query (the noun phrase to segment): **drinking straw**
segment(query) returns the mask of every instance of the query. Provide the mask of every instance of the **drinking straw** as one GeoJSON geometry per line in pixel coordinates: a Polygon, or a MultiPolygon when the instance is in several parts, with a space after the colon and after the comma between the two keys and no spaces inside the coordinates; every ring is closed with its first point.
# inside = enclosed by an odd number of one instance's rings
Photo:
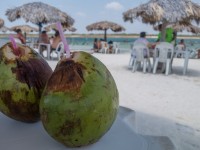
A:
{"type": "Polygon", "coordinates": [[[11,42],[14,49],[13,51],[15,55],[19,55],[20,53],[18,49],[18,47],[15,41],[13,36],[11,35],[9,35],[9,38],[11,42]]]}
{"type": "Polygon", "coordinates": [[[13,36],[11,35],[9,35],[9,38],[11,42],[14,49],[16,50],[18,48],[13,36]]]}
{"type": "Polygon", "coordinates": [[[64,49],[66,53],[66,58],[69,58],[70,56],[70,52],[68,44],[66,38],[64,36],[63,30],[62,26],[60,22],[57,22],[56,25],[60,35],[62,41],[64,45],[64,49]]]}

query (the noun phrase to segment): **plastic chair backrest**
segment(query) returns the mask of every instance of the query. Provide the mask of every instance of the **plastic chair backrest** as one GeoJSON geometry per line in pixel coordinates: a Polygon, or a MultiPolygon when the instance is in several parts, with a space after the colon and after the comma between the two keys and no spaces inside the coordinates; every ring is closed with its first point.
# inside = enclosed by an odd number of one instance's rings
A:
{"type": "Polygon", "coordinates": [[[117,53],[115,54],[119,53],[119,42],[113,42],[113,47],[114,53],[117,53]]]}
{"type": "Polygon", "coordinates": [[[107,42],[103,41],[101,41],[101,48],[107,48],[108,46],[107,42]]]}
{"type": "Polygon", "coordinates": [[[129,46],[131,46],[131,54],[132,56],[136,56],[136,52],[134,48],[134,46],[139,46],[137,45],[142,46],[147,46],[145,44],[141,42],[136,42],[138,43],[133,43],[129,46]]]}
{"type": "Polygon", "coordinates": [[[133,46],[140,45],[146,46],[146,44],[141,42],[135,42],[133,45],[133,46]]]}
{"type": "Polygon", "coordinates": [[[159,62],[166,62],[167,59],[172,59],[173,57],[174,50],[174,46],[171,44],[166,42],[162,42],[158,44],[157,44],[155,48],[155,53],[156,55],[155,58],[156,56],[159,60],[159,62]]]}
{"type": "Polygon", "coordinates": [[[63,52],[64,50],[64,46],[63,42],[62,42],[58,43],[58,44],[56,48],[56,52],[63,52]]]}
{"type": "Polygon", "coordinates": [[[177,46],[176,44],[175,50],[177,51],[181,51],[185,49],[184,46],[185,45],[179,44],[177,46]]]}
{"type": "Polygon", "coordinates": [[[113,47],[114,49],[119,48],[119,43],[117,42],[113,42],[113,47]]]}
{"type": "Polygon", "coordinates": [[[133,46],[133,51],[135,54],[136,58],[134,58],[138,61],[143,61],[145,57],[145,54],[148,58],[149,54],[149,50],[147,46],[143,44],[138,44],[133,46]]]}

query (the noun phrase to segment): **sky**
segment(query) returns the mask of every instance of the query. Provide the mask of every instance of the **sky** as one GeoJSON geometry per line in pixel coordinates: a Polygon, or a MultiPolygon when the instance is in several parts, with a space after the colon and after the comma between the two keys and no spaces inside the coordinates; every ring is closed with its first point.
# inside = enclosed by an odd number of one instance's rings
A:
{"type": "MultiPolygon", "coordinates": [[[[132,23],[123,21],[123,12],[127,11],[127,10],[138,6],[141,4],[148,2],[148,0],[93,0],[43,0],[39,2],[42,2],[48,4],[57,8],[65,12],[72,17],[75,20],[74,27],[78,30],[74,33],[102,33],[102,31],[89,31],[89,32],[86,30],[86,26],[96,22],[103,21],[110,21],[114,22],[123,26],[126,30],[121,33],[139,33],[142,31],[147,32],[147,34],[156,34],[157,32],[158,31],[154,31],[151,25],[143,24],[140,20],[136,20],[132,23]]],[[[28,24],[35,27],[37,26],[31,23],[26,23],[22,18],[17,20],[13,22],[8,21],[7,16],[5,16],[5,13],[7,9],[11,9],[22,5],[28,3],[33,2],[37,2],[39,1],[29,0],[3,0],[5,1],[1,1],[0,12],[0,18],[4,19],[5,23],[5,26],[10,27],[17,25],[21,25],[28,24]]],[[[199,3],[199,0],[191,0],[194,2],[199,3]]],[[[113,33],[112,31],[108,30],[108,33],[113,33]]]]}

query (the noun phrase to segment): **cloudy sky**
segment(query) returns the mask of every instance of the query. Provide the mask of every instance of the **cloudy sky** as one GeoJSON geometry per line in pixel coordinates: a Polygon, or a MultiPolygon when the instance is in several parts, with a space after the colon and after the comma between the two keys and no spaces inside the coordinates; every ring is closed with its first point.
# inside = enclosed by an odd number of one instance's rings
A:
{"type": "MultiPolygon", "coordinates": [[[[104,20],[115,22],[125,27],[126,29],[125,33],[138,33],[142,31],[144,31],[148,33],[155,33],[157,32],[153,30],[151,25],[142,24],[140,21],[136,21],[133,23],[128,22],[124,22],[122,17],[122,13],[129,9],[137,6],[143,3],[145,3],[149,0],[114,0],[116,1],[110,0],[50,0],[43,0],[40,2],[46,3],[55,7],[65,12],[71,16],[75,20],[75,24],[74,25],[77,29],[76,33],[88,33],[86,29],[86,26],[92,23],[94,23],[100,21],[106,21],[104,20]]],[[[16,25],[21,25],[26,23],[23,19],[19,19],[13,22],[8,21],[6,16],[5,15],[6,10],[10,8],[14,8],[30,2],[36,2],[33,0],[6,0],[2,1],[1,0],[0,13],[0,17],[4,19],[5,21],[5,25],[9,27],[16,25]]],[[[99,31],[91,31],[93,32],[88,32],[91,33],[102,33],[99,31]]],[[[199,0],[193,0],[193,2],[195,2],[199,3],[199,0]]],[[[27,24],[34,26],[33,24],[29,23],[27,24]]],[[[112,31],[108,31],[109,34],[112,31]]]]}

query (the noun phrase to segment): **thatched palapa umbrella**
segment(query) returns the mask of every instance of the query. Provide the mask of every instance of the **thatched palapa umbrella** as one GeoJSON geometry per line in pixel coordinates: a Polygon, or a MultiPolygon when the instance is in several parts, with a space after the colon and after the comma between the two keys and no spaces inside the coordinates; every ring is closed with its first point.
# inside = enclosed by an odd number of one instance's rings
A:
{"type": "Polygon", "coordinates": [[[3,27],[4,23],[4,20],[0,18],[0,27],[3,27]]]}
{"type": "Polygon", "coordinates": [[[5,26],[4,26],[0,28],[0,31],[6,33],[4,32],[11,31],[11,29],[5,26]]]}
{"type": "Polygon", "coordinates": [[[187,21],[190,22],[194,20],[195,20],[197,24],[199,23],[200,19],[200,6],[190,0],[150,0],[150,1],[135,8],[129,10],[123,13],[123,17],[124,21],[128,21],[133,22],[133,19],[140,18],[142,19],[142,22],[152,24],[161,23],[163,24],[161,34],[161,40],[164,41],[165,39],[165,30],[166,26],[170,23],[183,22],[187,21]]]}
{"type": "Polygon", "coordinates": [[[44,24],[59,22],[64,23],[64,21],[67,25],[72,26],[74,22],[74,19],[72,18],[67,14],[54,7],[47,4],[45,4],[41,2],[34,2],[32,3],[28,3],[18,7],[12,9],[8,9],[6,12],[6,16],[7,15],[9,20],[12,21],[14,21],[19,18],[23,18],[26,22],[30,22],[39,26],[39,32],[41,33],[43,23],[44,24]]]}
{"type": "Polygon", "coordinates": [[[30,25],[20,25],[18,26],[13,26],[11,29],[12,31],[16,31],[17,29],[21,29],[22,31],[27,33],[31,32],[35,32],[33,31],[38,32],[39,30],[37,28],[29,26],[30,25]]]}
{"type": "MultiPolygon", "coordinates": [[[[75,32],[77,29],[74,27],[66,25],[68,24],[62,23],[63,31],[65,32],[66,31],[75,32]]],[[[56,24],[51,24],[49,25],[48,25],[45,27],[43,28],[47,31],[54,30],[57,30],[57,28],[56,24]]]]}
{"type": "MultiPolygon", "coordinates": [[[[172,29],[176,32],[181,32],[185,30],[188,32],[192,32],[192,33],[196,34],[200,33],[200,28],[197,26],[192,25],[191,23],[187,24],[181,24],[178,23],[174,24],[170,24],[166,26],[172,28],[174,28],[172,29]]],[[[158,30],[158,26],[154,26],[154,28],[153,26],[154,30],[158,30]]]]}
{"type": "Polygon", "coordinates": [[[13,26],[11,29],[11,30],[16,32],[18,30],[16,29],[21,29],[22,32],[23,30],[25,37],[26,40],[26,33],[32,32],[36,31],[34,32],[38,32],[39,30],[37,28],[29,26],[30,25],[21,25],[17,26],[13,26]]]}
{"type": "Polygon", "coordinates": [[[112,22],[106,21],[100,21],[102,22],[97,22],[87,26],[86,28],[88,31],[97,30],[104,30],[104,40],[107,41],[107,30],[110,29],[114,32],[118,32],[125,31],[125,28],[122,26],[118,24],[112,22]]]}

